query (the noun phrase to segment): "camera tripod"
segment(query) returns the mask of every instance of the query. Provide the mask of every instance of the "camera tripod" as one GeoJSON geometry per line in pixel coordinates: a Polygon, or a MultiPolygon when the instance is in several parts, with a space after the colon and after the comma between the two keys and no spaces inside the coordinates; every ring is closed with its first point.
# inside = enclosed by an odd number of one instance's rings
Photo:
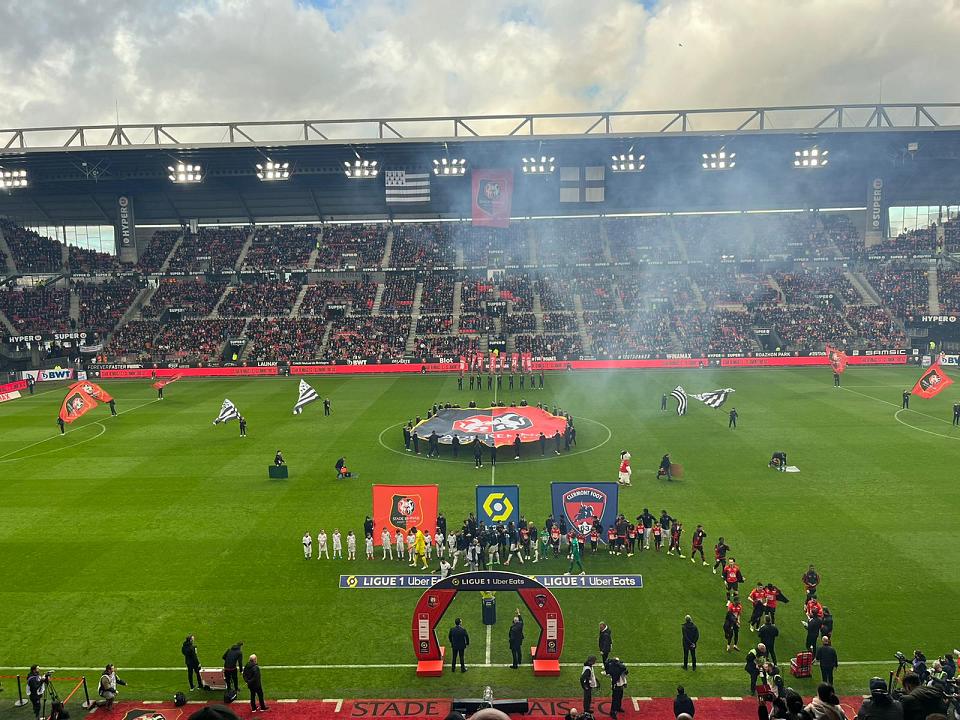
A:
{"type": "Polygon", "coordinates": [[[62,707],[59,695],[53,683],[51,675],[47,674],[44,679],[44,684],[43,686],[44,692],[42,693],[43,701],[40,718],[50,718],[47,714],[47,703],[49,699],[51,714],[55,708],[62,707]]]}

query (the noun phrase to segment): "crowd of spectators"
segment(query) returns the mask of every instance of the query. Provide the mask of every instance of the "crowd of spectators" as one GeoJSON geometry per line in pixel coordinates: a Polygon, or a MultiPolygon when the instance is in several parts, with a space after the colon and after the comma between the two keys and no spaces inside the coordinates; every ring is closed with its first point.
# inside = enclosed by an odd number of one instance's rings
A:
{"type": "Polygon", "coordinates": [[[282,361],[290,362],[315,360],[321,358],[321,348],[326,326],[325,320],[318,318],[290,318],[252,319],[247,325],[244,335],[252,345],[247,355],[247,360],[254,362],[267,361],[271,362],[282,361]]]}
{"type": "Polygon", "coordinates": [[[691,271],[691,276],[696,283],[704,302],[710,307],[725,305],[744,305],[755,302],[776,302],[779,298],[766,276],[749,272],[741,272],[734,266],[721,266],[720,268],[702,267],[691,271]]]}
{"type": "Polygon", "coordinates": [[[109,254],[74,246],[68,246],[68,265],[70,273],[111,273],[126,269],[115,256],[109,254]]]}
{"type": "Polygon", "coordinates": [[[593,263],[606,261],[599,219],[593,218],[577,218],[539,221],[534,226],[539,234],[538,259],[540,264],[559,263],[569,264],[580,263],[593,263]]]}
{"type": "Polygon", "coordinates": [[[208,362],[219,359],[225,342],[232,337],[240,337],[246,321],[238,319],[218,319],[216,320],[189,320],[165,323],[154,344],[157,352],[155,359],[174,359],[189,362],[208,362]]]}
{"type": "Polygon", "coordinates": [[[754,337],[751,316],[745,311],[720,310],[712,314],[708,319],[708,335],[705,349],[707,353],[743,353],[760,348],[754,337]]]}
{"type": "Polygon", "coordinates": [[[875,267],[867,271],[866,277],[880,297],[883,303],[899,317],[925,313],[928,307],[929,289],[926,271],[914,268],[904,264],[892,262],[883,266],[875,267]]]}
{"type": "Polygon", "coordinates": [[[421,315],[417,321],[416,331],[417,335],[438,335],[447,334],[452,330],[453,318],[449,315],[421,315]]]}
{"type": "Polygon", "coordinates": [[[0,288],[0,309],[12,323],[19,334],[63,332],[71,330],[69,291],[61,289],[40,287],[36,288],[0,288]]]}
{"type": "Polygon", "coordinates": [[[906,348],[906,338],[901,328],[889,315],[883,308],[875,306],[848,306],[844,312],[844,317],[852,329],[857,344],[866,349],[887,348],[906,348]]]}
{"type": "Polygon", "coordinates": [[[529,352],[538,357],[565,359],[575,359],[581,357],[585,352],[578,334],[571,335],[515,335],[515,347],[517,352],[529,352]]]}
{"type": "Polygon", "coordinates": [[[853,334],[842,313],[830,304],[814,305],[780,305],[760,304],[754,310],[753,322],[757,327],[773,327],[785,345],[792,349],[818,349],[830,343],[841,347],[851,345],[854,339],[853,334]]]}
{"type": "Polygon", "coordinates": [[[216,228],[201,228],[197,234],[186,233],[171,260],[168,268],[169,272],[220,272],[234,270],[245,242],[252,231],[251,227],[220,227],[216,228]]]}
{"type": "Polygon", "coordinates": [[[581,305],[584,310],[616,309],[614,294],[612,288],[615,278],[611,273],[599,272],[597,274],[579,273],[574,277],[573,289],[581,297],[581,305]]]}
{"type": "Polygon", "coordinates": [[[141,253],[136,267],[140,272],[148,274],[160,272],[164,262],[183,232],[179,230],[160,230],[153,234],[145,250],[141,253]]]}
{"type": "Polygon", "coordinates": [[[409,273],[392,273],[387,275],[381,299],[380,310],[385,313],[397,312],[409,313],[414,299],[417,281],[414,275],[409,273]]]}
{"type": "Polygon", "coordinates": [[[109,361],[114,362],[120,362],[144,359],[152,356],[155,351],[155,339],[163,329],[163,325],[159,321],[145,320],[133,320],[124,325],[112,334],[106,353],[109,361]]]}
{"type": "Polygon", "coordinates": [[[13,256],[19,272],[59,273],[64,270],[63,253],[63,246],[60,242],[40,235],[8,220],[0,218],[0,229],[13,256]]]}
{"type": "Polygon", "coordinates": [[[326,354],[329,360],[359,360],[369,358],[378,358],[384,360],[402,360],[410,327],[410,316],[365,316],[340,318],[334,321],[327,345],[326,354]]]}
{"type": "Polygon", "coordinates": [[[510,303],[510,309],[514,312],[528,312],[533,310],[533,283],[529,275],[525,273],[503,275],[496,281],[499,288],[499,299],[510,303]]]}
{"type": "Polygon", "coordinates": [[[95,331],[102,336],[114,329],[141,290],[141,286],[132,280],[117,278],[98,283],[90,282],[75,282],[73,287],[78,296],[80,329],[87,331],[95,331]]]}
{"type": "Polygon", "coordinates": [[[611,310],[584,312],[584,320],[590,336],[594,355],[602,359],[621,359],[645,353],[660,352],[671,348],[672,343],[667,315],[663,312],[640,311],[627,314],[611,310]]]}
{"type": "Polygon", "coordinates": [[[960,272],[953,270],[945,270],[941,269],[938,273],[938,294],[941,313],[950,314],[955,314],[960,313],[960,272]]]}
{"type": "Polygon", "coordinates": [[[421,298],[421,312],[436,312],[453,313],[453,300],[455,281],[452,275],[448,273],[428,273],[423,276],[423,288],[421,298]]]}
{"type": "Polygon", "coordinates": [[[459,332],[462,334],[470,334],[489,333],[494,331],[495,325],[493,318],[483,314],[477,313],[470,313],[466,314],[461,314],[460,319],[459,332]]]}
{"type": "Polygon", "coordinates": [[[345,270],[380,267],[384,255],[388,226],[384,224],[341,224],[337,225],[325,225],[314,268],[333,270],[345,270]]]}
{"type": "Polygon", "coordinates": [[[832,268],[802,268],[789,272],[777,271],[772,274],[784,295],[784,300],[789,304],[795,304],[810,302],[819,296],[835,295],[840,297],[845,303],[852,304],[859,303],[862,299],[859,294],[846,278],[843,270],[832,268]]]}
{"type": "Polygon", "coordinates": [[[543,313],[543,327],[545,333],[556,333],[560,334],[571,333],[576,333],[578,329],[575,315],[571,313],[543,313]]]}
{"type": "Polygon", "coordinates": [[[250,247],[243,261],[243,267],[255,270],[267,271],[300,270],[308,267],[311,253],[316,246],[320,235],[320,228],[315,226],[301,226],[270,226],[257,228],[250,247]]]}
{"type": "Polygon", "coordinates": [[[516,223],[507,228],[474,227],[469,223],[457,223],[454,228],[455,247],[461,247],[464,265],[494,268],[503,268],[507,266],[520,266],[530,264],[530,249],[526,240],[528,223],[516,223]]]}
{"type": "Polygon", "coordinates": [[[449,336],[418,337],[415,338],[414,351],[415,356],[419,358],[425,358],[429,357],[455,359],[461,356],[469,356],[479,351],[479,341],[477,337],[463,336],[449,336]]]}
{"type": "Polygon", "coordinates": [[[547,276],[541,276],[535,281],[534,286],[539,297],[542,310],[547,311],[553,311],[574,310],[574,303],[572,285],[567,279],[547,276]]]}
{"type": "Polygon", "coordinates": [[[365,275],[359,280],[343,281],[324,280],[309,286],[299,309],[299,316],[321,316],[326,314],[325,309],[328,304],[345,305],[351,314],[369,314],[372,310],[377,290],[377,283],[370,280],[369,276],[365,275]]]}
{"type": "Polygon", "coordinates": [[[146,306],[142,307],[142,315],[144,319],[158,318],[166,308],[185,308],[184,316],[203,318],[212,313],[227,286],[227,279],[198,276],[187,278],[174,278],[166,277],[160,280],[157,289],[146,306]]]}
{"type": "Polygon", "coordinates": [[[913,256],[914,255],[931,255],[937,250],[937,228],[935,224],[930,226],[911,230],[903,232],[894,237],[884,238],[881,243],[873,245],[868,249],[871,254],[892,254],[913,256]]]}
{"type": "Polygon", "coordinates": [[[455,249],[451,238],[450,223],[403,223],[394,226],[390,265],[399,268],[431,269],[438,267],[452,267],[456,261],[455,249]]]}
{"type": "Polygon", "coordinates": [[[513,313],[503,317],[502,324],[504,331],[510,334],[525,333],[536,333],[536,317],[531,313],[513,313]]]}
{"type": "Polygon", "coordinates": [[[218,315],[222,317],[271,317],[288,315],[291,311],[302,286],[294,283],[267,279],[263,278],[253,282],[245,282],[229,289],[218,310],[218,315]]]}
{"type": "Polygon", "coordinates": [[[469,278],[462,281],[461,286],[461,305],[460,309],[461,313],[476,313],[483,311],[483,304],[490,296],[494,288],[493,284],[486,280],[469,278]]]}

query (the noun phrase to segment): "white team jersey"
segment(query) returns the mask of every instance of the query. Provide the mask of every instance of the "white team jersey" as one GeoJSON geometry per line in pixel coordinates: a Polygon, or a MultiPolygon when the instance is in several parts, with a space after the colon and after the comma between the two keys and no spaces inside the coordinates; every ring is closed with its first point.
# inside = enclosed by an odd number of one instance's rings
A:
{"type": "Polygon", "coordinates": [[[440,580],[447,578],[450,572],[451,566],[446,560],[442,560],[440,564],[440,580]]]}
{"type": "Polygon", "coordinates": [[[384,531],[381,536],[381,545],[388,548],[391,544],[390,532],[384,531]]]}
{"type": "Polygon", "coordinates": [[[449,549],[452,551],[456,549],[456,541],[457,539],[455,534],[451,534],[446,538],[449,549]]]}
{"type": "Polygon", "coordinates": [[[318,540],[318,547],[321,549],[325,549],[327,545],[327,535],[323,532],[318,534],[317,542],[318,540]]]}
{"type": "Polygon", "coordinates": [[[365,546],[366,552],[371,553],[373,552],[374,545],[372,537],[367,537],[365,542],[365,546]]]}
{"type": "Polygon", "coordinates": [[[404,536],[401,532],[397,532],[396,537],[396,544],[398,548],[402,548],[404,544],[404,536]]]}
{"type": "Polygon", "coordinates": [[[302,541],[305,548],[308,548],[312,546],[312,536],[309,534],[304,534],[302,541]]]}
{"type": "Polygon", "coordinates": [[[355,550],[356,546],[356,535],[347,535],[347,547],[351,550],[355,550]]]}
{"type": "Polygon", "coordinates": [[[334,549],[341,549],[342,547],[341,537],[340,533],[334,533],[332,537],[333,545],[334,549]]]}
{"type": "Polygon", "coordinates": [[[425,547],[429,548],[432,544],[432,538],[430,534],[431,533],[425,533],[424,536],[425,543],[425,547]]]}
{"type": "Polygon", "coordinates": [[[444,544],[444,536],[440,531],[435,535],[434,540],[435,544],[438,548],[444,544]]]}

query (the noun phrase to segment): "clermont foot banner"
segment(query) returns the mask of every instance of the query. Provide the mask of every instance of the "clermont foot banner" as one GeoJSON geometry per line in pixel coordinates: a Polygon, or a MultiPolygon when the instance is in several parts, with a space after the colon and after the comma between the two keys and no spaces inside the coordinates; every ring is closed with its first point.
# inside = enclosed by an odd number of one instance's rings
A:
{"type": "Polygon", "coordinates": [[[472,222],[473,226],[509,228],[512,201],[513,183],[513,170],[500,169],[472,170],[472,222]]]}
{"type": "Polygon", "coordinates": [[[398,530],[406,534],[409,529],[416,527],[420,530],[434,532],[438,510],[438,496],[439,490],[437,485],[404,486],[382,485],[372,485],[373,501],[374,543],[379,547],[381,533],[385,527],[390,531],[391,537],[395,537],[398,530]]]}
{"type": "Polygon", "coordinates": [[[550,440],[558,431],[563,436],[566,428],[566,419],[535,407],[515,407],[442,409],[433,417],[418,424],[414,429],[415,434],[422,439],[428,438],[433,432],[437,433],[442,444],[450,444],[456,434],[462,444],[470,443],[477,437],[485,445],[505,446],[512,444],[518,434],[523,444],[537,441],[541,432],[550,440]]]}
{"type": "Polygon", "coordinates": [[[928,399],[932,398],[952,384],[953,380],[946,375],[942,370],[939,363],[934,363],[931,367],[926,370],[917,382],[912,391],[913,394],[922,398],[928,399]]]}
{"type": "Polygon", "coordinates": [[[520,517],[519,487],[515,485],[476,486],[476,516],[479,522],[483,522],[488,526],[501,524],[506,525],[512,522],[518,525],[520,517]]]}
{"type": "MultiPolygon", "coordinates": [[[[617,483],[588,483],[552,482],[551,487],[553,518],[559,522],[563,517],[568,528],[574,530],[582,540],[586,539],[593,527],[594,518],[599,518],[603,529],[608,529],[614,522],[618,514],[618,497],[619,487],[617,483]]],[[[600,532],[600,540],[606,542],[606,532],[600,532]]]]}

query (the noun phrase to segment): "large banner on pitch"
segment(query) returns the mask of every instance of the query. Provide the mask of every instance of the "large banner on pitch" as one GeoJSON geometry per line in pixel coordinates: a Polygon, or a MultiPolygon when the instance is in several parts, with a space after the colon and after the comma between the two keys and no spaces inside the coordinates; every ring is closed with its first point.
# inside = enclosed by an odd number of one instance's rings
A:
{"type": "Polygon", "coordinates": [[[438,485],[406,486],[372,485],[373,499],[374,541],[377,546],[381,545],[380,538],[384,527],[388,528],[393,538],[399,529],[405,534],[409,529],[416,527],[424,531],[434,532],[438,510],[438,485]]]}
{"type": "Polygon", "coordinates": [[[520,515],[519,486],[513,485],[500,485],[496,486],[476,486],[476,516],[479,522],[483,522],[488,526],[501,524],[506,525],[511,522],[519,524],[520,515]]]}
{"type": "MultiPolygon", "coordinates": [[[[604,531],[613,524],[618,514],[618,495],[619,485],[615,483],[585,483],[553,482],[551,486],[552,509],[555,520],[565,519],[567,527],[573,529],[583,541],[592,530],[595,518],[599,518],[604,531]]],[[[606,532],[600,532],[600,542],[606,542],[606,532]]]]}

